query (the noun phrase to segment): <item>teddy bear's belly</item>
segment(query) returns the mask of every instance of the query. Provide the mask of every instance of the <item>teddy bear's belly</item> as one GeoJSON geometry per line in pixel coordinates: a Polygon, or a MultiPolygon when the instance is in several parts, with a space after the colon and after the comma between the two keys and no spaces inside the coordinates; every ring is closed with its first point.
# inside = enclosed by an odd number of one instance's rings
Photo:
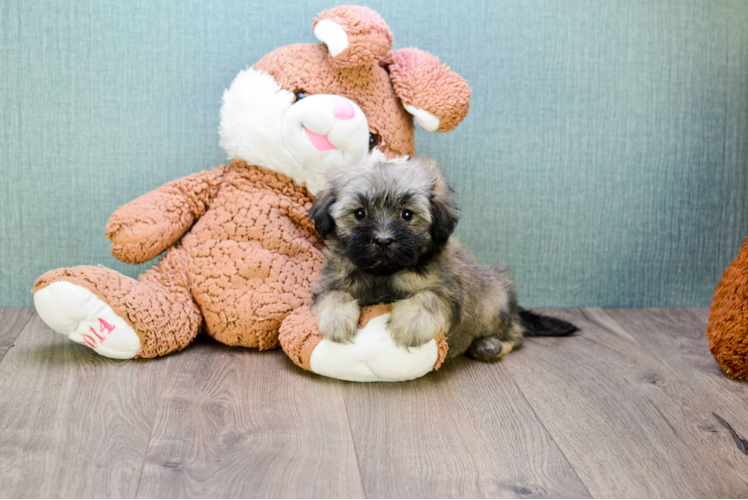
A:
{"type": "Polygon", "coordinates": [[[318,278],[323,260],[321,250],[313,243],[314,237],[288,217],[283,216],[278,208],[272,205],[250,212],[240,205],[234,214],[227,213],[227,205],[219,205],[219,210],[210,209],[182,239],[182,246],[187,250],[191,292],[204,317],[206,332],[221,342],[230,345],[270,349],[278,346],[278,330],[282,321],[295,309],[311,303],[311,287],[318,278]]]}

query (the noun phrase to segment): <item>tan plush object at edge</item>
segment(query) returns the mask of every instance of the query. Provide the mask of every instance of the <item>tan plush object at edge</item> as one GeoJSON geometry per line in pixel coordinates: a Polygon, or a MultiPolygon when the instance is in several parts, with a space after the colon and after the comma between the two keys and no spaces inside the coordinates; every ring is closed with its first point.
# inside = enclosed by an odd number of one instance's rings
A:
{"type": "Polygon", "coordinates": [[[711,307],[707,333],[710,343],[710,351],[717,360],[726,374],[730,377],[748,379],[748,237],[744,242],[737,257],[727,269],[717,286],[711,307]]]}
{"type": "Polygon", "coordinates": [[[109,304],[117,314],[129,321],[141,339],[140,357],[152,357],[183,348],[195,337],[202,322],[207,333],[224,344],[267,349],[278,347],[277,333],[281,323],[291,311],[311,303],[311,286],[317,280],[322,263],[321,244],[307,214],[313,200],[307,191],[282,175],[237,161],[218,170],[196,174],[168,184],[120,208],[112,217],[108,228],[127,228],[126,234],[109,232],[116,255],[127,262],[140,262],[153,253],[158,254],[181,236],[181,243],[170,247],[160,263],[135,281],[108,269],[87,266],[51,271],[37,280],[34,292],[56,281],[63,279],[85,287],[109,304]],[[172,207],[187,203],[200,218],[187,234],[188,225],[179,225],[182,220],[171,216],[172,207]],[[144,246],[133,243],[139,238],[148,242],[144,246]]]}
{"type": "MultiPolygon", "coordinates": [[[[323,338],[317,328],[316,321],[309,307],[303,307],[293,312],[281,326],[279,338],[282,349],[296,365],[311,372],[310,363],[311,355],[314,349],[323,338]]],[[[392,308],[390,304],[377,305],[362,308],[358,328],[363,329],[369,321],[376,317],[390,312],[392,308]]],[[[438,357],[433,370],[438,370],[446,358],[448,346],[445,336],[440,333],[436,337],[438,352],[438,357]]]]}

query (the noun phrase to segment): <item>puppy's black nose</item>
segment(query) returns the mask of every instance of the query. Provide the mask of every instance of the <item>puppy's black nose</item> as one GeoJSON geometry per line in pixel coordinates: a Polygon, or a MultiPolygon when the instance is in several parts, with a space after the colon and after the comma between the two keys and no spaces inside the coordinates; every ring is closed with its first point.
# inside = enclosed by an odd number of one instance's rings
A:
{"type": "Polygon", "coordinates": [[[381,248],[385,248],[390,246],[394,239],[388,236],[378,236],[374,238],[374,244],[380,247],[381,248]]]}

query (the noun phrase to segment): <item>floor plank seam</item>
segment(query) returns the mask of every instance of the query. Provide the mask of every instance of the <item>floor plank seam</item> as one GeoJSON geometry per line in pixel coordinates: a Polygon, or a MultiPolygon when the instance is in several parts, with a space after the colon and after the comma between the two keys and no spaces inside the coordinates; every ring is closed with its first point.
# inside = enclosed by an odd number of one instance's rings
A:
{"type": "MultiPolygon", "coordinates": [[[[0,390],[11,404],[0,405],[0,460],[8,462],[0,472],[0,483],[26,497],[33,491],[67,491],[71,496],[94,497],[117,491],[126,498],[195,496],[210,490],[219,497],[250,491],[285,491],[293,497],[305,491],[323,497],[339,490],[354,498],[398,497],[484,496],[665,497],[745,497],[748,490],[748,418],[748,383],[727,379],[707,349],[708,308],[601,308],[559,309],[562,318],[571,318],[584,329],[569,339],[528,339],[523,350],[492,366],[457,358],[455,369],[406,384],[365,384],[308,378],[293,382],[292,398],[271,397],[282,413],[288,400],[295,410],[288,421],[276,421],[276,412],[244,421],[244,412],[278,392],[268,387],[238,394],[234,389],[234,376],[201,355],[186,364],[176,379],[168,375],[185,360],[171,357],[148,361],[103,362],[86,349],[52,333],[32,307],[5,311],[0,307],[0,390]],[[182,426],[170,423],[183,416],[175,401],[204,409],[187,443],[182,426]],[[444,429],[441,422],[420,426],[421,418],[441,409],[457,426],[444,429]],[[270,472],[256,480],[243,476],[245,456],[270,472]],[[346,446],[335,396],[342,398],[352,451],[346,446]],[[305,470],[318,474],[331,468],[344,474],[309,483],[305,470]],[[203,372],[209,378],[196,392],[186,377],[203,372]],[[122,474],[102,475],[102,464],[123,464],[122,474]],[[353,450],[361,489],[356,493],[349,460],[353,450]],[[138,453],[143,454],[135,491],[131,490],[138,453]],[[154,436],[157,442],[148,476],[144,475],[154,436]],[[152,425],[144,448],[142,440],[150,411],[152,425]],[[297,415],[310,415],[299,434],[297,415]],[[118,411],[136,410],[124,418],[117,418],[118,411]],[[406,423],[392,430],[391,422],[406,423]]],[[[267,365],[232,361],[238,380],[267,377],[268,367],[287,370],[288,359],[278,350],[267,365]]],[[[290,389],[285,379],[272,386],[290,389]]]]}
{"type": "MultiPolygon", "coordinates": [[[[659,351],[654,351],[650,350],[643,344],[639,340],[636,336],[632,335],[631,338],[634,343],[645,352],[649,353],[660,364],[668,370],[672,376],[684,384],[689,386],[689,381],[683,378],[661,355],[659,351]]],[[[605,309],[601,308],[597,308],[605,315],[607,319],[623,330],[626,330],[620,323],[610,316],[605,313],[605,309]]],[[[708,401],[704,401],[702,397],[701,399],[708,405],[708,401]]]]}
{"type": "MultiPolygon", "coordinates": [[[[659,354],[648,349],[645,345],[640,342],[636,336],[629,334],[627,338],[628,341],[633,343],[643,351],[650,354],[653,358],[669,372],[673,377],[686,384],[688,383],[668,364],[667,360],[663,359],[659,354]]],[[[596,310],[605,315],[606,319],[616,325],[619,329],[628,333],[624,327],[612,317],[605,313],[606,308],[595,307],[597,308],[582,308],[583,315],[585,310],[596,310]]],[[[585,314],[585,318],[593,322],[610,333],[621,338],[621,336],[617,333],[593,318],[588,318],[585,314]]]]}
{"type": "Polygon", "coordinates": [[[363,478],[358,451],[356,446],[351,423],[350,416],[348,410],[348,405],[347,400],[343,394],[341,388],[341,396],[343,396],[343,405],[346,415],[346,419],[348,423],[349,429],[349,433],[351,440],[351,444],[353,447],[354,454],[356,458],[357,467],[359,474],[359,481],[361,485],[363,497],[368,498],[368,494],[365,488],[363,478]]]}
{"type": "MultiPolygon", "coordinates": [[[[636,335],[632,335],[633,341],[646,352],[650,353],[654,358],[667,368],[670,373],[676,378],[685,384],[689,382],[681,376],[676,371],[661,354],[659,351],[651,351],[643,344],[639,340],[636,335]]],[[[618,327],[623,329],[623,326],[610,316],[606,314],[606,317],[611,321],[615,323],[618,327]]],[[[695,316],[690,316],[701,324],[701,320],[695,316]]],[[[605,314],[605,308],[600,310],[605,314]]],[[[704,335],[706,335],[706,329],[704,329],[704,335]]],[[[710,356],[712,355],[707,352],[710,356]]]]}
{"type": "MultiPolygon", "coordinates": [[[[748,442],[740,437],[725,419],[713,412],[711,413],[721,425],[727,430],[739,451],[748,456],[748,442]]],[[[648,352],[678,380],[687,386],[690,382],[682,376],[673,368],[669,364],[662,356],[659,351],[652,352],[643,345],[636,336],[632,336],[634,342],[645,351],[648,352]]],[[[704,335],[706,335],[706,325],[704,321],[696,315],[689,313],[689,316],[704,327],[704,335]]],[[[706,407],[712,406],[702,395],[697,396],[706,407]]],[[[655,408],[667,424],[675,432],[670,422],[662,414],[659,409],[655,408]]],[[[606,314],[607,319],[613,322],[619,327],[623,329],[623,326],[610,316],[606,314]]],[[[602,313],[606,311],[601,308],[602,313]]],[[[748,487],[748,482],[744,482],[748,487]]]]}
{"type": "Polygon", "coordinates": [[[139,489],[141,485],[142,478],[148,455],[150,449],[150,445],[152,440],[155,427],[157,420],[159,408],[160,408],[163,395],[166,390],[167,384],[162,380],[163,385],[159,393],[156,405],[156,410],[154,414],[148,441],[146,447],[136,489],[135,494],[133,498],[138,498],[139,494],[139,489]]]}
{"type": "MultiPolygon", "coordinates": [[[[643,351],[647,353],[662,367],[671,374],[672,378],[687,387],[690,387],[689,380],[682,375],[677,369],[671,366],[660,350],[651,350],[640,340],[639,335],[629,334],[632,343],[643,351]]],[[[624,331],[628,332],[627,328],[623,326],[620,322],[606,312],[606,308],[592,308],[601,312],[606,318],[606,320],[611,322],[624,331]]],[[[736,436],[733,429],[728,424],[727,429],[730,436],[735,442],[739,451],[743,451],[741,445],[744,445],[743,440],[736,436]]],[[[708,408],[712,406],[710,401],[699,393],[695,392],[692,396],[700,401],[701,405],[708,408]]],[[[653,404],[653,406],[657,412],[673,432],[677,434],[677,431],[657,406],[653,404]]],[[[702,326],[706,336],[706,323],[694,314],[688,313],[689,316],[702,326]]],[[[616,335],[616,333],[605,325],[601,324],[599,320],[591,319],[599,326],[616,335]]],[[[724,422],[722,418],[712,412],[717,421],[724,426],[724,422]]],[[[744,480],[740,480],[744,485],[748,486],[748,482],[744,480]]],[[[704,354],[711,356],[708,351],[704,354]]]]}
{"type": "Polygon", "coordinates": [[[520,386],[516,381],[509,370],[505,368],[505,371],[518,391],[542,426],[561,455],[571,468],[579,481],[584,487],[590,499],[591,498],[595,498],[590,491],[588,486],[580,476],[573,462],[569,459],[561,446],[553,434],[552,434],[543,420],[525,395],[520,386]]]}
{"type": "Polygon", "coordinates": [[[13,341],[6,351],[0,356],[0,362],[1,364],[8,352],[14,347],[17,340],[31,321],[37,314],[35,310],[34,310],[20,328],[19,327],[18,333],[13,341]]]}

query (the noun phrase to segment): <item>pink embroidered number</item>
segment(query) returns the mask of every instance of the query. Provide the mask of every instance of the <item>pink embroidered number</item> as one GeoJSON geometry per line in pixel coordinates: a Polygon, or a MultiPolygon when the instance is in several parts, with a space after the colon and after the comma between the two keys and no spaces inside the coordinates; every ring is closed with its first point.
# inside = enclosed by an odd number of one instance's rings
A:
{"type": "Polygon", "coordinates": [[[84,343],[95,349],[101,345],[101,344],[106,338],[116,327],[106,322],[103,318],[98,318],[100,327],[98,333],[91,325],[90,332],[94,335],[84,334],[83,339],[84,343]]]}

